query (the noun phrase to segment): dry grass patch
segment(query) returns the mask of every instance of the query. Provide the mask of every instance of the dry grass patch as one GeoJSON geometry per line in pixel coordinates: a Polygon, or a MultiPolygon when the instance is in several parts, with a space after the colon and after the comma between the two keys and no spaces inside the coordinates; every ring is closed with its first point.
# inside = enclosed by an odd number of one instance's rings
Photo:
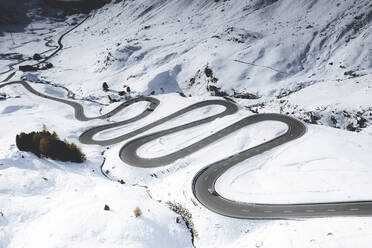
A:
{"type": "Polygon", "coordinates": [[[141,216],[142,214],[142,212],[140,208],[138,207],[136,207],[134,211],[134,216],[137,217],[141,216]]]}

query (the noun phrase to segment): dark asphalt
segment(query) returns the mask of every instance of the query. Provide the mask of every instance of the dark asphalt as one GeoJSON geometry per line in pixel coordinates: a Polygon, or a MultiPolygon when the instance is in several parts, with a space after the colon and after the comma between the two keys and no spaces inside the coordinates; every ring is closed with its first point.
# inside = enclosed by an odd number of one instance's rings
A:
{"type": "Polygon", "coordinates": [[[130,100],[120,105],[108,113],[95,117],[86,117],[83,107],[79,103],[46,95],[35,90],[25,80],[0,84],[0,88],[15,84],[21,84],[30,92],[40,97],[66,104],[74,108],[75,118],[81,121],[87,121],[95,119],[106,119],[116,114],[123,109],[136,102],[143,101],[149,102],[150,106],[137,116],[127,120],[95,127],[84,132],[80,137],[80,141],[86,144],[111,145],[124,141],[193,110],[210,105],[220,105],[225,107],[224,111],[218,114],[182,125],[133,139],[124,145],[120,151],[120,158],[126,163],[136,167],[149,168],[163,166],[170,164],[176,160],[195,152],[241,128],[263,121],[277,121],[285,123],[288,127],[287,133],[252,148],[243,151],[207,166],[198,172],[193,180],[192,187],[193,193],[200,203],[212,211],[225,216],[240,218],[265,219],[298,218],[344,216],[372,216],[372,201],[337,202],[333,203],[287,204],[269,204],[247,203],[232,201],[224,198],[215,191],[215,183],[222,174],[238,163],[269,150],[298,138],[305,134],[306,128],[303,123],[291,117],[279,114],[259,114],[247,117],[189,146],[167,155],[149,159],[139,157],[137,151],[139,147],[157,138],[189,128],[197,126],[234,113],[239,109],[232,102],[221,100],[209,100],[196,103],[131,132],[115,138],[100,141],[94,140],[93,136],[99,132],[127,124],[144,118],[156,109],[160,102],[154,97],[142,97],[130,100]]]}

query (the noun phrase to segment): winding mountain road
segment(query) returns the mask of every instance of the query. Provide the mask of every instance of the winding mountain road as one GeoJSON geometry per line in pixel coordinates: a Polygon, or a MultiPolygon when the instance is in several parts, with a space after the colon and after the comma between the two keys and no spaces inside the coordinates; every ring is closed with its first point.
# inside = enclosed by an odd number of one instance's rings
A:
{"type": "MultiPolygon", "coordinates": [[[[50,44],[52,41],[49,36],[44,39],[46,41],[45,45],[52,48],[50,48],[38,54],[42,55],[51,51],[53,51],[51,54],[43,58],[43,59],[36,63],[31,66],[36,66],[46,62],[60,51],[63,49],[63,45],[62,41],[65,36],[77,28],[85,22],[90,16],[91,15],[87,15],[84,19],[73,27],[69,29],[59,36],[58,41],[57,40],[58,45],[59,46],[50,44]]],[[[0,75],[2,75],[10,72],[15,70],[14,66],[18,65],[24,62],[32,60],[32,57],[28,57],[20,60],[15,63],[8,65],[9,69],[7,71],[1,72],[0,71],[0,75]]],[[[2,81],[3,82],[7,81],[9,78],[2,81]]],[[[50,32],[55,32],[55,30],[51,30],[50,32]]]]}
{"type": "Polygon", "coordinates": [[[66,104],[74,108],[75,118],[81,121],[87,121],[95,119],[105,119],[114,115],[123,109],[137,102],[145,101],[150,104],[142,113],[130,119],[91,128],[83,133],[79,138],[81,142],[86,144],[111,145],[127,140],[164,123],[196,109],[212,105],[220,105],[226,109],[222,112],[209,117],[133,139],[124,145],[120,151],[120,158],[126,163],[133,166],[145,168],[164,166],[172,163],[178,159],[193,153],[241,128],[263,121],[278,121],[286,124],[288,128],[286,133],[252,148],[245,150],[209,165],[197,173],[193,180],[192,189],[197,200],[207,208],[221,215],[238,218],[276,219],[285,218],[297,218],[343,216],[372,216],[372,201],[337,202],[331,203],[287,204],[266,204],[246,203],[234,201],[224,198],[215,191],[215,183],[220,176],[236,164],[305,135],[306,129],[303,123],[291,117],[278,114],[259,114],[247,117],[189,146],[167,155],[155,158],[148,159],[140,157],[137,152],[138,148],[154,139],[209,122],[222,117],[236,113],[238,109],[236,105],[231,102],[220,100],[209,100],[196,103],[138,129],[118,137],[106,140],[95,140],[94,135],[105,130],[128,124],[144,118],[153,112],[160,103],[158,99],[151,97],[142,97],[124,102],[113,110],[103,115],[95,117],[86,117],[83,107],[79,103],[46,95],[35,90],[25,80],[0,84],[0,88],[11,85],[20,84],[31,93],[43,98],[66,104]]]}

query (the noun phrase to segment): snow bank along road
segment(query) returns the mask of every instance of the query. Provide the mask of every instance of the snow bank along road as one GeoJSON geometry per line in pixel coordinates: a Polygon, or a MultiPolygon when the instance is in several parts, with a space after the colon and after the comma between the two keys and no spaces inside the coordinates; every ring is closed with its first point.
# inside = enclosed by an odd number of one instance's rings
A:
{"type": "Polygon", "coordinates": [[[93,139],[94,135],[104,130],[130,123],[143,118],[150,114],[161,103],[154,97],[140,97],[123,103],[108,113],[95,117],[86,117],[83,107],[79,103],[46,95],[35,90],[26,81],[15,81],[1,84],[0,88],[11,85],[20,84],[30,92],[38,96],[66,104],[74,108],[75,118],[81,121],[87,121],[95,119],[104,119],[114,115],[126,107],[136,102],[143,101],[149,102],[150,106],[137,116],[127,120],[95,127],[84,132],[80,137],[81,143],[90,144],[109,145],[124,141],[170,120],[198,108],[210,105],[220,105],[226,107],[223,112],[206,118],[134,139],[124,145],[120,151],[120,158],[125,162],[133,166],[145,168],[156,167],[167,165],[202,148],[223,137],[243,127],[256,123],[269,120],[284,122],[288,127],[287,132],[271,140],[216,162],[199,171],[193,180],[192,187],[195,197],[207,208],[219,214],[231,217],[242,218],[295,218],[341,216],[363,216],[372,215],[372,201],[362,201],[306,204],[259,204],[238,202],[229,200],[222,197],[215,191],[215,182],[224,172],[238,163],[302,136],[307,131],[303,123],[291,117],[278,114],[259,114],[247,117],[185,148],[164,156],[148,159],[139,157],[137,151],[139,147],[153,140],[166,135],[203,124],[224,116],[234,114],[237,110],[237,106],[231,102],[220,100],[209,100],[196,103],[172,114],[131,132],[112,139],[98,141],[93,139]]]}

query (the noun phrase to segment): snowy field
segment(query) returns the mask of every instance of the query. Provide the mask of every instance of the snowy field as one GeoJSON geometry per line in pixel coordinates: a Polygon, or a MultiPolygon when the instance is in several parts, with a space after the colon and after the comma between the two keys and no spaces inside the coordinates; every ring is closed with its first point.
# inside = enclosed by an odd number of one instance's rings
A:
{"type": "MultiPolygon", "coordinates": [[[[112,110],[127,98],[153,93],[161,104],[149,116],[136,122],[97,134],[94,139],[103,140],[127,133],[202,100],[221,99],[209,86],[214,86],[236,101],[239,109],[237,113],[200,126],[162,137],[142,146],[138,152],[143,157],[150,158],[171,153],[202,139],[245,117],[257,113],[284,113],[306,121],[307,133],[301,138],[242,162],[219,178],[216,185],[217,192],[228,199],[252,203],[310,203],[363,200],[372,200],[372,83],[371,4],[367,1],[296,1],[290,0],[268,1],[141,1],[117,1],[91,13],[91,17],[63,39],[64,49],[49,61],[55,66],[49,70],[27,73],[17,72],[10,81],[27,79],[34,89],[57,98],[69,99],[74,93],[74,99],[83,105],[87,116],[96,116],[112,110]],[[234,95],[251,93],[255,99],[241,99],[234,95]],[[122,97],[117,94],[130,86],[131,92],[122,97]],[[110,88],[108,92],[102,90],[102,82],[107,82],[110,88]],[[113,103],[109,98],[120,100],[113,103]],[[206,67],[212,70],[212,77],[206,67]]],[[[370,247],[372,239],[372,217],[350,217],[274,220],[240,220],[217,215],[198,203],[191,190],[192,179],[199,170],[214,162],[283,134],[288,129],[281,122],[268,121],[246,127],[166,167],[142,169],[123,164],[118,155],[125,142],[107,147],[79,144],[80,133],[91,127],[132,118],[148,107],[147,103],[135,103],[109,119],[84,122],[76,121],[72,107],[35,96],[18,84],[0,88],[0,121],[4,124],[0,131],[0,248],[39,247],[235,247],[328,247],[370,247]],[[60,136],[78,144],[87,155],[87,161],[82,164],[57,162],[19,151],[15,145],[15,134],[40,130],[43,124],[60,136]],[[142,216],[134,217],[135,207],[141,208],[142,216]],[[168,205],[176,206],[184,211],[172,211],[168,205]],[[109,211],[104,210],[105,205],[110,207],[109,211]],[[1,100],[2,93],[7,99],[1,100]]],[[[11,33],[4,31],[0,39],[0,54],[16,53],[26,58],[53,48],[60,36],[85,16],[76,14],[61,22],[38,17],[22,32],[11,33]]],[[[177,126],[222,112],[221,106],[209,106],[192,112],[147,131],[143,135],[177,126]]],[[[8,70],[17,60],[6,55],[0,58],[0,73],[8,70]]],[[[13,70],[0,75],[0,82],[10,74],[13,70]]]]}

